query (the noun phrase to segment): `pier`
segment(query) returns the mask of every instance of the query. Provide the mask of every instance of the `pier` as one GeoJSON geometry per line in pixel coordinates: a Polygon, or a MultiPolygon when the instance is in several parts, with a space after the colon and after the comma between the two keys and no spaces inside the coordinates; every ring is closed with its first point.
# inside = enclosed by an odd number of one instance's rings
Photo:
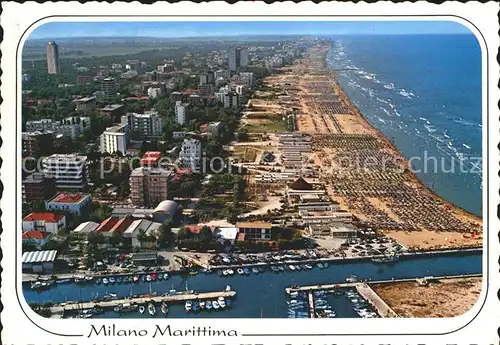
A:
{"type": "Polygon", "coordinates": [[[171,303],[178,303],[190,300],[207,300],[218,299],[219,297],[232,298],[236,296],[236,291],[223,291],[219,292],[194,293],[173,295],[159,296],[148,296],[129,298],[117,299],[108,301],[94,302],[87,302],[66,304],[62,303],[50,307],[52,314],[62,314],[67,311],[75,311],[83,309],[91,309],[98,306],[104,309],[110,309],[122,304],[128,303],[133,304],[162,303],[162,302],[171,303]]]}
{"type": "Polygon", "coordinates": [[[432,276],[421,278],[393,279],[389,280],[384,280],[364,282],[338,283],[334,283],[322,285],[305,286],[297,287],[290,287],[285,289],[286,294],[288,295],[292,292],[298,292],[302,291],[308,293],[308,302],[309,318],[316,318],[313,294],[314,291],[332,290],[346,288],[355,288],[360,295],[375,308],[379,316],[385,318],[390,317],[394,318],[399,316],[381,297],[377,295],[369,285],[370,284],[387,284],[405,282],[415,282],[421,284],[421,280],[430,281],[437,281],[447,279],[465,278],[482,277],[482,274],[466,274],[462,275],[440,276],[436,277],[432,276]]]}

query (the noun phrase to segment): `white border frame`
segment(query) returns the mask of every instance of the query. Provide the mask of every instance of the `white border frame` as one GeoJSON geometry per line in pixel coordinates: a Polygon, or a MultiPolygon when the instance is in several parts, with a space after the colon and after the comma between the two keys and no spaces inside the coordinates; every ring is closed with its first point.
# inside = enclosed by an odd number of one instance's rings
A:
{"type": "MultiPolygon", "coordinates": [[[[496,58],[498,43],[496,16],[498,9],[495,3],[480,4],[476,3],[431,5],[426,3],[404,4],[380,3],[376,4],[328,3],[323,4],[299,3],[277,3],[270,5],[258,3],[231,5],[219,2],[198,4],[188,3],[143,5],[139,4],[75,3],[27,3],[23,4],[7,3],[3,5],[2,24],[4,31],[4,41],[2,45],[2,96],[4,101],[0,109],[4,119],[1,134],[4,142],[0,151],[3,159],[2,172],[4,192],[1,204],[3,215],[2,249],[4,254],[2,265],[4,282],[10,281],[18,274],[11,263],[13,259],[20,260],[20,240],[17,244],[19,257],[13,257],[14,247],[5,244],[13,242],[16,228],[12,229],[16,217],[20,219],[21,206],[20,195],[20,180],[16,183],[8,183],[16,177],[12,167],[15,157],[14,147],[16,126],[20,129],[21,115],[17,114],[17,121],[4,121],[14,113],[16,96],[11,85],[17,85],[16,71],[20,79],[20,64],[15,68],[15,55],[18,43],[21,37],[20,50],[31,32],[37,27],[48,21],[198,21],[248,21],[271,20],[275,21],[384,20],[405,20],[407,15],[430,15],[434,17],[412,17],[411,20],[455,20],[468,27],[475,34],[482,49],[483,105],[483,125],[488,121],[486,109],[490,109],[489,126],[483,126],[483,148],[488,148],[490,156],[483,150],[483,177],[484,185],[489,187],[489,201],[483,192],[483,205],[489,205],[489,209],[484,211],[484,227],[490,229],[491,233],[485,235],[483,262],[483,289],[478,303],[467,313],[459,317],[438,319],[391,319],[355,320],[344,319],[326,320],[254,319],[190,319],[189,326],[210,326],[214,328],[235,329],[241,334],[304,333],[313,334],[340,333],[335,341],[358,341],[364,343],[398,341],[406,341],[410,337],[421,342],[426,342],[444,337],[471,343],[479,343],[478,335],[488,343],[497,342],[496,325],[490,321],[500,320],[499,304],[496,295],[499,288],[498,271],[498,256],[492,253],[500,253],[496,232],[499,228],[495,205],[499,204],[498,191],[499,182],[496,162],[499,127],[496,115],[498,111],[496,103],[500,97],[496,85],[499,76],[496,58]],[[92,17],[92,14],[105,15],[156,15],[163,12],[172,16],[111,18],[92,17]],[[36,23],[23,35],[24,30],[40,18],[58,15],[81,15],[86,17],[72,18],[48,18],[36,23]],[[398,333],[449,333],[445,335],[410,335],[390,336],[396,329],[398,333]],[[337,15],[370,15],[370,17],[347,17],[337,18],[323,15],[331,12],[337,15]],[[361,330],[370,336],[341,335],[353,330],[361,330]],[[16,216],[15,205],[6,197],[16,193],[16,187],[18,196],[16,216]],[[213,17],[207,18],[193,17],[199,15],[231,15],[235,17],[213,17]],[[479,30],[490,47],[487,56],[483,39],[478,35],[479,30]],[[489,77],[489,96],[485,83],[489,77]],[[255,15],[251,17],[237,17],[237,14],[246,15],[255,15]],[[489,61],[489,75],[484,67],[489,61]],[[449,15],[467,18],[467,21],[449,15]],[[485,273],[488,264],[490,275],[485,273]],[[390,19],[381,15],[393,15],[390,19]],[[486,284],[490,287],[486,296],[486,284]],[[187,17],[173,17],[173,14],[187,17]]],[[[186,329],[186,319],[149,319],[64,320],[44,319],[32,311],[25,302],[20,285],[21,279],[17,279],[19,296],[14,297],[11,284],[2,284],[2,301],[4,308],[1,320],[4,327],[4,342],[37,343],[50,337],[50,341],[86,343],[118,341],[151,342],[161,342],[167,339],[169,343],[186,342],[206,344],[207,338],[178,338],[150,339],[156,324],[164,325],[169,324],[174,328],[186,329]],[[139,339],[100,337],[87,338],[91,324],[98,326],[104,324],[119,324],[121,328],[148,329],[150,335],[139,339]],[[41,328],[60,334],[83,334],[84,338],[60,337],[41,330],[27,320],[26,315],[41,328]],[[16,339],[15,329],[29,329],[30,333],[22,332],[22,341],[16,339]],[[24,312],[18,307],[17,298],[21,301],[24,312]]],[[[312,338],[306,337],[253,337],[249,338],[209,338],[214,343],[272,343],[278,340],[293,343],[316,341],[320,343],[331,340],[323,337],[312,338]]],[[[16,87],[19,105],[21,88],[16,87]]],[[[21,169],[19,165],[17,172],[19,178],[21,169]]]]}

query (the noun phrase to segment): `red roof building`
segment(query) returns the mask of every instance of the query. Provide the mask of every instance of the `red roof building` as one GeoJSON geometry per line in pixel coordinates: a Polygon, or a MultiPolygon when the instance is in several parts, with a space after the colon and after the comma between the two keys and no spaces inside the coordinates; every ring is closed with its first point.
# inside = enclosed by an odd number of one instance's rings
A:
{"type": "Polygon", "coordinates": [[[36,231],[29,231],[24,233],[23,232],[22,239],[25,240],[44,240],[50,236],[52,234],[48,232],[36,231]]]}
{"type": "Polygon", "coordinates": [[[36,231],[54,233],[65,228],[66,228],[66,218],[64,215],[46,212],[44,213],[31,213],[23,218],[22,227],[23,232],[36,231]]]}
{"type": "Polygon", "coordinates": [[[142,166],[153,167],[157,167],[162,156],[161,152],[157,151],[147,151],[149,152],[145,152],[145,153],[141,159],[141,164],[142,166]]]}

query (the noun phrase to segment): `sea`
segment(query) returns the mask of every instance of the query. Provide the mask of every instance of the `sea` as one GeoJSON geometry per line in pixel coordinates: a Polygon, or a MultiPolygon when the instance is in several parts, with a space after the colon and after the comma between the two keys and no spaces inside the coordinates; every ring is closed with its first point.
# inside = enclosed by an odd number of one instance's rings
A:
{"type": "Polygon", "coordinates": [[[473,34],[453,35],[393,35],[341,36],[331,37],[333,45],[327,56],[327,63],[336,73],[340,85],[369,122],[389,138],[406,158],[421,181],[443,198],[477,215],[482,215],[482,91],[481,60],[481,48],[473,34]]]}

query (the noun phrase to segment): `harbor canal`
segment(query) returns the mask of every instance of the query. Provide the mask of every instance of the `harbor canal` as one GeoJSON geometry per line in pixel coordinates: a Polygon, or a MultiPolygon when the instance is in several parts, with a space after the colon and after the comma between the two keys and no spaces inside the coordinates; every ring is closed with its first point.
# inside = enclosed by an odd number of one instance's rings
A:
{"type": "MultiPolygon", "coordinates": [[[[280,273],[274,273],[269,270],[262,274],[236,275],[228,277],[220,277],[215,272],[208,274],[202,273],[192,276],[173,275],[167,280],[146,283],[102,285],[90,284],[85,285],[61,284],[44,291],[33,291],[27,283],[22,287],[27,303],[59,303],[67,301],[87,301],[107,293],[113,293],[122,298],[135,294],[145,294],[152,292],[163,294],[172,289],[182,291],[188,289],[198,292],[223,291],[228,284],[237,294],[231,309],[216,312],[186,313],[183,304],[171,305],[168,317],[179,318],[199,317],[205,318],[285,318],[288,314],[286,288],[293,284],[300,285],[308,285],[344,283],[347,276],[355,275],[361,280],[385,280],[435,276],[470,274],[482,273],[482,251],[462,253],[450,253],[403,258],[393,264],[382,264],[369,261],[341,261],[331,262],[327,268],[323,269],[316,267],[309,271],[287,271],[280,273]]],[[[338,317],[357,317],[346,296],[329,296],[338,317]]],[[[132,313],[118,315],[122,318],[152,318],[147,314],[132,313]]],[[[117,318],[118,314],[111,310],[96,316],[96,318],[117,318]]],[[[155,317],[165,317],[158,313],[155,317]]]]}

